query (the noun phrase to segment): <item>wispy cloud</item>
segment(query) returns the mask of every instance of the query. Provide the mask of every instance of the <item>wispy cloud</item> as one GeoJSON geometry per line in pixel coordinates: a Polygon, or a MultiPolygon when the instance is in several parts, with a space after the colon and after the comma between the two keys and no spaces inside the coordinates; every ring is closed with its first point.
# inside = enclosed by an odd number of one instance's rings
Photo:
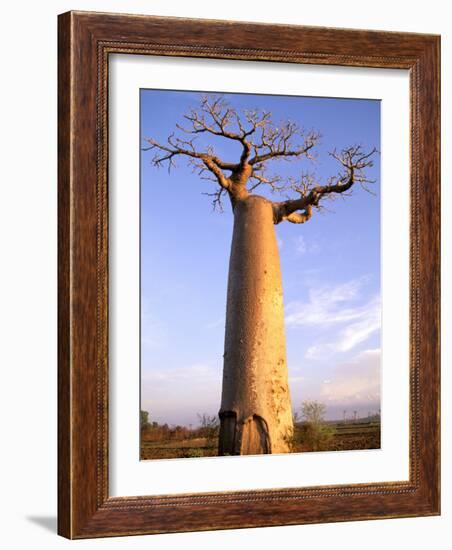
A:
{"type": "Polygon", "coordinates": [[[143,378],[143,382],[146,384],[152,384],[158,381],[163,381],[168,383],[172,383],[186,380],[199,381],[203,382],[216,378],[218,374],[218,369],[214,369],[210,364],[200,362],[181,367],[165,368],[156,368],[147,370],[143,378]]]}
{"type": "Polygon", "coordinates": [[[369,411],[374,412],[380,408],[380,363],[381,357],[379,348],[363,350],[354,354],[349,360],[337,362],[335,367],[329,370],[328,377],[322,378],[316,378],[310,370],[309,364],[305,364],[304,370],[306,375],[305,379],[297,374],[303,370],[299,369],[294,377],[289,375],[289,379],[292,401],[295,410],[298,411],[305,400],[313,400],[318,401],[326,405],[327,411],[326,417],[330,419],[342,418],[343,412],[346,408],[350,416],[355,409],[362,415],[366,415],[369,411]]]}
{"type": "Polygon", "coordinates": [[[296,254],[300,256],[304,255],[308,253],[317,253],[319,250],[319,245],[314,242],[307,242],[303,235],[299,235],[294,241],[295,249],[296,254]]]}
{"type": "Polygon", "coordinates": [[[299,382],[303,382],[305,381],[305,377],[303,376],[289,376],[289,383],[291,384],[295,384],[299,382]]]}
{"type": "Polygon", "coordinates": [[[366,304],[361,310],[356,323],[352,323],[344,328],[341,332],[339,338],[336,343],[336,349],[339,351],[347,351],[353,348],[359,344],[365,341],[376,331],[380,329],[381,323],[381,314],[380,297],[374,297],[371,301],[366,304]]]}
{"type": "Polygon", "coordinates": [[[329,405],[336,405],[361,406],[366,405],[378,407],[380,402],[380,362],[381,356],[380,349],[368,349],[358,354],[351,360],[338,366],[335,370],[329,383],[321,385],[319,399],[329,405]]]}
{"type": "Polygon", "coordinates": [[[380,306],[380,299],[375,297],[358,309],[360,314],[355,317],[356,322],[348,323],[338,331],[336,336],[329,340],[323,339],[309,347],[306,353],[307,359],[321,359],[337,353],[343,353],[351,350],[360,344],[366,341],[369,337],[380,329],[381,325],[380,315],[381,311],[380,306]]]}
{"type": "Polygon", "coordinates": [[[307,251],[307,247],[306,242],[303,236],[301,234],[296,240],[296,241],[295,245],[297,254],[302,255],[306,253],[307,251]]]}
{"type": "Polygon", "coordinates": [[[225,315],[223,315],[206,324],[205,327],[207,329],[212,329],[220,327],[224,327],[225,323],[225,315]]]}
{"type": "Polygon", "coordinates": [[[286,308],[286,326],[292,326],[319,325],[330,325],[357,319],[363,314],[360,307],[349,307],[349,302],[354,300],[358,295],[363,283],[361,279],[333,286],[314,287],[309,290],[308,301],[295,301],[288,304],[286,308]]]}
{"type": "Polygon", "coordinates": [[[380,328],[381,318],[380,296],[375,295],[363,302],[363,294],[362,289],[366,282],[366,277],[335,286],[319,287],[310,288],[307,302],[293,302],[288,304],[286,310],[286,327],[320,326],[325,327],[335,327],[334,335],[312,344],[306,352],[306,357],[311,359],[324,357],[334,353],[349,351],[365,341],[380,328]]]}

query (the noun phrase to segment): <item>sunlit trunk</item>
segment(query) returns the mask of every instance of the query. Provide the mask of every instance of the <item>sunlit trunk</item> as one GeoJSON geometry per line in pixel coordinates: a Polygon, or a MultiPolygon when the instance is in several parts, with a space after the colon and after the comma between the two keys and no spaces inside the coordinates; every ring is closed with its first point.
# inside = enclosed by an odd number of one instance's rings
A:
{"type": "Polygon", "coordinates": [[[220,413],[221,425],[220,429],[219,454],[224,455],[276,453],[288,452],[293,431],[292,413],[287,370],[283,308],[283,297],[279,256],[273,220],[272,204],[262,197],[252,196],[237,203],[234,210],[234,226],[230,261],[228,287],[222,398],[220,413]]]}

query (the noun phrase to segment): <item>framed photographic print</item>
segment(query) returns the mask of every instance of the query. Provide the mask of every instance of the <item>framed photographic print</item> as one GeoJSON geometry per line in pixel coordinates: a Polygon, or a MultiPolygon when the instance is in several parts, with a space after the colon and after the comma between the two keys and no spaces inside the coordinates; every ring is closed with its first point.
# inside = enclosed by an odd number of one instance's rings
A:
{"type": "Polygon", "coordinates": [[[439,512],[439,36],[81,12],[70,12],[59,16],[59,534],[76,538],[432,515],[439,512]]]}

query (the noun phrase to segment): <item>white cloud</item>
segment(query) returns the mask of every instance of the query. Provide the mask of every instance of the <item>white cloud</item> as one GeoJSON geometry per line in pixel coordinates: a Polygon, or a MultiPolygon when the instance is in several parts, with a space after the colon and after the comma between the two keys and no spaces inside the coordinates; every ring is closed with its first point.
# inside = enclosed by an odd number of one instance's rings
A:
{"type": "Polygon", "coordinates": [[[362,288],[366,281],[365,277],[335,286],[310,288],[308,301],[304,302],[293,302],[288,304],[286,308],[286,327],[318,326],[325,327],[341,327],[334,330],[334,334],[329,333],[328,338],[313,343],[306,352],[306,357],[310,359],[316,359],[325,357],[335,353],[350,351],[358,345],[364,342],[381,327],[381,314],[380,299],[377,294],[362,304],[362,288]]]}
{"type": "Polygon", "coordinates": [[[301,234],[296,240],[296,252],[300,255],[302,255],[306,253],[307,251],[307,247],[306,242],[303,236],[301,234]]]}
{"type": "Polygon", "coordinates": [[[342,330],[339,338],[335,344],[336,351],[344,352],[354,348],[359,344],[365,341],[375,332],[380,329],[381,323],[381,314],[380,299],[376,297],[367,304],[357,322],[349,325],[342,330]]]}
{"type": "Polygon", "coordinates": [[[217,374],[217,370],[206,363],[196,363],[185,367],[167,368],[160,368],[148,369],[143,379],[143,383],[152,385],[155,382],[160,381],[164,381],[168,383],[173,383],[188,380],[200,380],[205,381],[214,378],[217,374]]]}
{"type": "Polygon", "coordinates": [[[367,340],[373,334],[379,330],[381,326],[381,314],[380,301],[378,297],[374,297],[364,306],[359,308],[355,322],[347,323],[343,328],[338,331],[337,336],[334,336],[328,340],[323,339],[310,346],[306,353],[306,358],[311,359],[324,359],[338,353],[348,352],[367,340]]]}
{"type": "Polygon", "coordinates": [[[305,377],[303,376],[289,376],[289,380],[290,384],[292,384],[300,382],[304,382],[305,381],[305,377]]]}
{"type": "Polygon", "coordinates": [[[303,235],[299,235],[295,240],[295,251],[299,256],[303,255],[307,253],[317,253],[319,250],[319,245],[314,242],[307,242],[303,235]]]}
{"type": "Polygon", "coordinates": [[[225,315],[221,315],[223,316],[219,317],[211,322],[206,324],[205,327],[205,328],[210,329],[212,329],[220,327],[224,327],[225,323],[225,315]]]}
{"type": "Polygon", "coordinates": [[[286,310],[286,326],[321,325],[329,325],[353,320],[359,318],[362,314],[362,307],[345,307],[343,306],[357,297],[364,281],[360,279],[334,286],[315,287],[310,289],[308,302],[292,302],[287,305],[286,310]]]}
{"type": "Polygon", "coordinates": [[[379,406],[380,400],[380,362],[381,356],[380,349],[369,349],[358,354],[351,360],[338,366],[335,370],[329,383],[321,385],[319,399],[324,402],[329,406],[337,405],[360,406],[366,405],[379,406]]]}

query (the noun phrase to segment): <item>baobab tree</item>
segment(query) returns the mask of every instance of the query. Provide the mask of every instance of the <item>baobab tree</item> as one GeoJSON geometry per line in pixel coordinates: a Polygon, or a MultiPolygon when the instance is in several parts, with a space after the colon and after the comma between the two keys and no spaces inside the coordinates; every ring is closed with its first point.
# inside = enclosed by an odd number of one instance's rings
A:
{"type": "Polygon", "coordinates": [[[239,112],[228,104],[223,96],[204,96],[197,107],[190,110],[163,144],[149,137],[143,150],[155,152],[152,161],[156,167],[167,166],[169,172],[179,158],[185,158],[202,179],[212,180],[216,187],[211,195],[214,208],[223,209],[223,199],[229,199],[234,219],[228,282],[222,394],[220,412],[219,454],[252,454],[289,452],[293,429],[292,410],[288,380],[283,309],[283,294],[279,255],[274,226],[281,223],[304,224],[323,206],[325,200],[337,195],[347,196],[357,183],[365,189],[370,180],[365,170],[372,166],[375,149],[365,152],[359,144],[329,154],[338,162],[338,173],[322,183],[311,173],[302,173],[298,179],[285,179],[279,173],[269,173],[268,169],[278,161],[313,160],[320,136],[316,131],[306,131],[294,121],[275,123],[270,112],[255,109],[239,112]],[[231,161],[220,157],[215,150],[214,143],[219,137],[237,144],[237,158],[231,161]],[[286,194],[283,200],[272,200],[260,194],[266,187],[274,194],[286,194]],[[199,147],[199,136],[212,137],[209,146],[199,147]]]}

